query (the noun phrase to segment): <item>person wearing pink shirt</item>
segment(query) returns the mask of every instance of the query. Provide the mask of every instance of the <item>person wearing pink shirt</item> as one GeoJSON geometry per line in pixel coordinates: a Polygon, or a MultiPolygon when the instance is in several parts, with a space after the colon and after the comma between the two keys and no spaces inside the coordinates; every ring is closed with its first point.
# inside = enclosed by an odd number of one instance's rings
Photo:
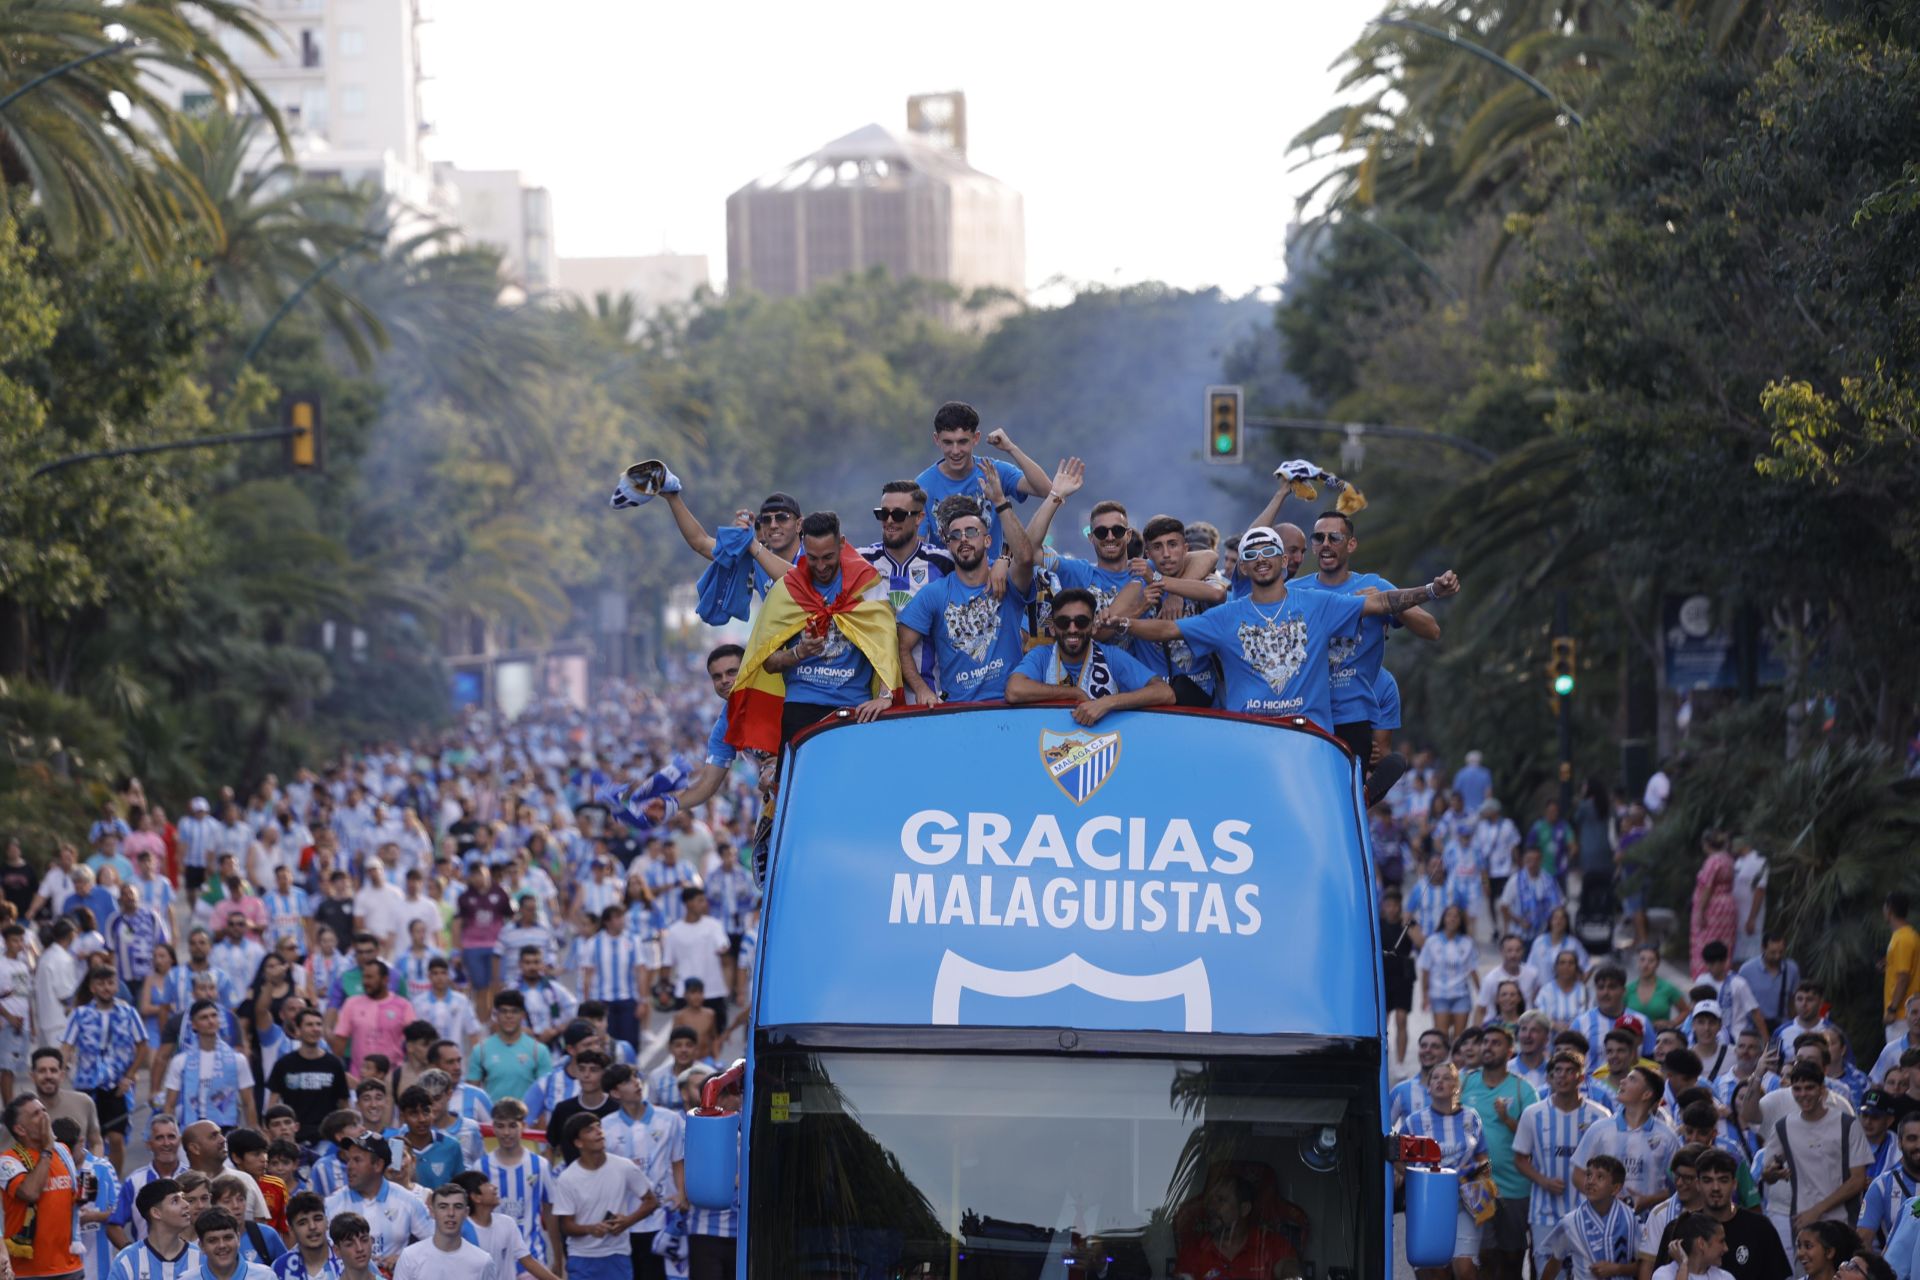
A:
{"type": "Polygon", "coordinates": [[[351,1047],[351,1073],[357,1078],[364,1074],[364,1061],[369,1054],[381,1054],[391,1062],[400,1062],[404,1056],[404,1028],[417,1017],[410,1000],[389,991],[389,968],[383,960],[374,959],[361,965],[363,992],[347,997],[337,1013],[331,1037],[335,1051],[345,1060],[351,1047]]]}

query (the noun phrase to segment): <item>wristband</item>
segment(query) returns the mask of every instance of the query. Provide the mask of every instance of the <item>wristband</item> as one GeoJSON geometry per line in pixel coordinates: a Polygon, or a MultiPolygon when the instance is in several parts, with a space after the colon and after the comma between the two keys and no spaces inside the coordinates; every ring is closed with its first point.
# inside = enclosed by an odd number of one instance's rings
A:
{"type": "Polygon", "coordinates": [[[996,511],[1005,512],[1013,506],[1011,500],[1004,499],[999,502],[995,503],[994,507],[996,511]]]}
{"type": "Polygon", "coordinates": [[[1427,597],[1429,601],[1434,601],[1438,600],[1436,584],[1430,581],[1426,588],[1427,597]]]}

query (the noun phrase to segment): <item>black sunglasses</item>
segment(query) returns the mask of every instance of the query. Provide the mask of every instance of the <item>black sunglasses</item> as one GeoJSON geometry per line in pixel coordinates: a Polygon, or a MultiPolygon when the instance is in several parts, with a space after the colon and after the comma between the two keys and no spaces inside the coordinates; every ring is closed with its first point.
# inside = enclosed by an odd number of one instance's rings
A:
{"type": "Polygon", "coordinates": [[[1051,621],[1054,627],[1059,630],[1072,631],[1091,630],[1095,624],[1092,617],[1088,615],[1057,615],[1052,616],[1051,621]]]}
{"type": "Polygon", "coordinates": [[[1090,528],[1090,535],[1096,540],[1104,541],[1109,540],[1124,539],[1130,531],[1125,524],[1113,526],[1094,526],[1090,528]]]}
{"type": "Polygon", "coordinates": [[[906,522],[919,519],[917,514],[906,508],[877,507],[872,509],[872,513],[875,519],[882,522],[906,522]]]}
{"type": "Polygon", "coordinates": [[[773,523],[787,523],[797,518],[791,513],[780,511],[781,512],[763,513],[758,517],[758,525],[763,526],[773,523]]]}

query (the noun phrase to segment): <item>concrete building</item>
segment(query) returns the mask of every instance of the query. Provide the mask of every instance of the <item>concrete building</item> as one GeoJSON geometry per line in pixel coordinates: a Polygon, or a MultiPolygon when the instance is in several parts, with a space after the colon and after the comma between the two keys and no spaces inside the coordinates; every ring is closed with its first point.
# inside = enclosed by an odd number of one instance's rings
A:
{"type": "Polygon", "coordinates": [[[470,170],[439,163],[434,170],[448,206],[447,212],[468,240],[498,247],[502,252],[502,276],[532,296],[549,292],[559,286],[558,256],[555,249],[551,196],[545,187],[532,185],[516,170],[470,170]]]}
{"type": "Polygon", "coordinates": [[[625,293],[634,296],[640,315],[650,315],[664,305],[688,301],[711,281],[706,255],[662,254],[630,257],[561,257],[558,265],[560,290],[590,307],[600,293],[616,299],[625,293]]]}
{"type": "Polygon", "coordinates": [[[898,132],[873,123],[736,190],[727,201],[728,288],[784,296],[802,294],[821,282],[881,264],[896,276],[948,282],[964,290],[995,286],[1025,296],[1024,221],[1021,194],[967,163],[964,100],[958,93],[917,97],[909,102],[910,129],[898,132]]]}

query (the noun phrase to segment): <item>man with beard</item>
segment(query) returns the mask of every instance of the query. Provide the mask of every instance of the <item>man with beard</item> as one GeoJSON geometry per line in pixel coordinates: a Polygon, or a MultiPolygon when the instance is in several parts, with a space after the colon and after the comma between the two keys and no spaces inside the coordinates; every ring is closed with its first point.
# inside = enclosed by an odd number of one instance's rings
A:
{"type": "MultiPolygon", "coordinates": [[[[1435,618],[1417,605],[1398,614],[1363,617],[1353,627],[1334,636],[1329,649],[1333,720],[1336,734],[1347,741],[1364,768],[1370,769],[1373,723],[1379,715],[1374,687],[1381,666],[1388,625],[1402,626],[1421,639],[1437,641],[1441,630],[1435,618]]],[[[1301,587],[1342,595],[1361,595],[1393,588],[1393,584],[1375,574],[1353,572],[1349,565],[1358,544],[1351,519],[1340,511],[1326,511],[1317,518],[1310,538],[1318,572],[1300,581],[1301,587]]]]}
{"type": "Polygon", "coordinates": [[[1014,704],[1071,700],[1073,720],[1084,726],[1093,726],[1109,712],[1169,704],[1175,700],[1171,687],[1123,651],[1094,643],[1092,636],[1097,601],[1090,590],[1075,587],[1056,594],[1049,624],[1056,643],[1031,650],[1008,680],[1007,701],[1014,704]]]}
{"type": "MultiPolygon", "coordinates": [[[[924,587],[954,571],[953,556],[942,547],[922,539],[921,528],[927,500],[925,492],[912,480],[895,480],[884,484],[880,502],[872,511],[880,526],[881,539],[859,549],[859,554],[886,577],[889,600],[896,614],[924,587]]],[[[915,664],[924,680],[934,675],[934,658],[930,647],[924,646],[918,654],[901,651],[902,666],[915,664]]]]}
{"type": "Polygon", "coordinates": [[[1255,585],[1247,598],[1230,601],[1197,617],[1178,620],[1117,618],[1123,636],[1157,642],[1183,638],[1198,656],[1219,655],[1225,683],[1224,708],[1246,714],[1270,717],[1302,716],[1328,731],[1333,727],[1329,658],[1334,637],[1351,632],[1360,618],[1399,615],[1423,602],[1453,595],[1460,589],[1457,577],[1449,570],[1425,587],[1376,591],[1367,595],[1338,595],[1322,590],[1291,590],[1282,576],[1285,549],[1277,531],[1259,526],[1243,535],[1240,546],[1241,567],[1255,585]]]}
{"type": "MultiPolygon", "coordinates": [[[[764,656],[763,670],[784,677],[784,698],[778,742],[783,746],[796,732],[839,711],[852,710],[858,722],[868,723],[891,704],[881,657],[868,654],[856,638],[839,625],[838,619],[852,616],[859,608],[840,598],[844,590],[850,597],[866,591],[854,578],[872,567],[859,558],[848,558],[855,572],[843,571],[843,552],[847,551],[836,514],[817,511],[807,516],[801,527],[806,572],[791,571],[783,581],[786,588],[809,587],[820,608],[812,608],[796,594],[795,602],[805,609],[805,625],[798,625],[787,642],[764,656]]],[[[751,643],[756,648],[761,640],[759,623],[751,643]]],[[[760,623],[769,625],[764,611],[760,623]]]]}
{"type": "MultiPolygon", "coordinates": [[[[1144,603],[1144,588],[1135,576],[1128,552],[1132,533],[1126,508],[1116,500],[1103,500],[1093,506],[1086,535],[1095,554],[1092,561],[1064,554],[1047,558],[1045,567],[1057,584],[1057,592],[1076,588],[1090,591],[1096,601],[1096,614],[1107,611],[1114,617],[1139,615],[1144,603]]],[[[1039,539],[1032,539],[1036,547],[1042,546],[1039,539]]]]}
{"type": "MultiPolygon", "coordinates": [[[[954,558],[955,571],[922,589],[898,615],[898,644],[902,654],[929,638],[933,644],[941,694],[954,701],[998,701],[1005,696],[1006,684],[1022,655],[1020,628],[1034,579],[1035,543],[1016,519],[1003,522],[1011,556],[1006,593],[996,600],[989,583],[991,563],[988,548],[992,529],[986,511],[1009,506],[997,473],[981,473],[990,501],[986,510],[970,496],[959,493],[943,501],[937,511],[945,543],[954,558]]],[[[1083,476],[1076,460],[1068,459],[1055,474],[1036,524],[1049,519],[1079,487],[1083,476]]],[[[902,675],[918,701],[927,705],[942,699],[916,669],[908,665],[902,675]]]]}

